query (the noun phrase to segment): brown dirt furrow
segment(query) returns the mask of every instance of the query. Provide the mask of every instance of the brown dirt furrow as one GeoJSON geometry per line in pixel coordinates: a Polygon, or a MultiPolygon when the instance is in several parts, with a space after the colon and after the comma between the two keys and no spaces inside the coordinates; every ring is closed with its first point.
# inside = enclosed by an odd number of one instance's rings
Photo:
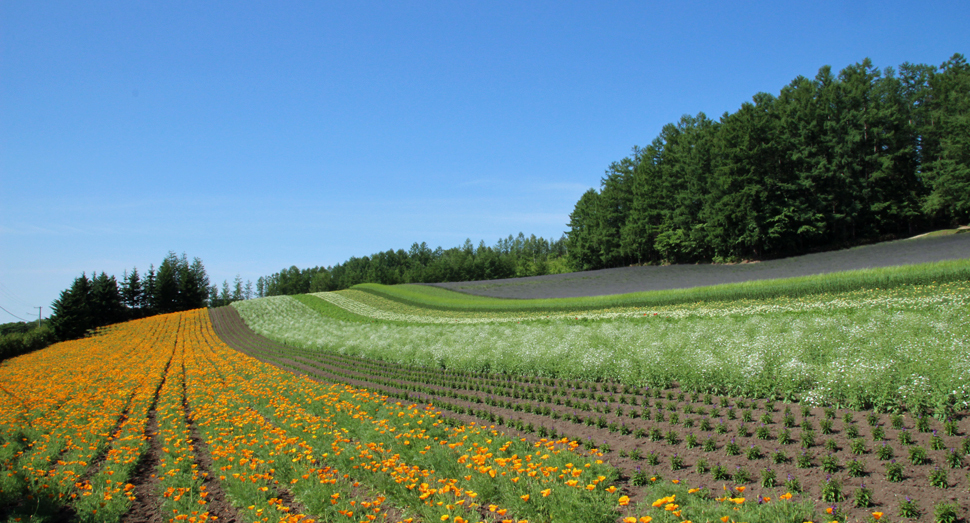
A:
{"type": "MultiPolygon", "coordinates": [[[[214,516],[218,522],[232,523],[245,521],[230,502],[221,487],[214,472],[214,464],[207,444],[195,425],[195,419],[187,400],[186,385],[183,380],[182,399],[182,405],[187,425],[189,429],[190,443],[195,456],[195,461],[200,474],[203,478],[203,484],[207,493],[206,499],[208,503],[207,508],[210,516],[214,516]]],[[[183,364],[183,374],[186,372],[183,364]]]]}
{"type": "Polygon", "coordinates": [[[157,404],[161,389],[168,377],[169,370],[175,355],[174,349],[163,371],[163,377],[155,391],[151,404],[148,410],[148,419],[144,433],[149,442],[145,451],[129,482],[135,486],[133,491],[135,499],[128,511],[121,519],[121,523],[165,523],[161,514],[158,493],[160,483],[155,474],[162,451],[162,443],[158,437],[157,404]]]}
{"type": "Polygon", "coordinates": [[[83,482],[87,481],[99,470],[107,455],[110,448],[110,442],[116,440],[120,433],[122,426],[129,416],[131,402],[132,402],[137,391],[137,388],[130,393],[125,406],[122,412],[119,416],[114,426],[109,432],[111,438],[108,445],[90,461],[84,473],[80,476],[79,481],[83,482]]]}

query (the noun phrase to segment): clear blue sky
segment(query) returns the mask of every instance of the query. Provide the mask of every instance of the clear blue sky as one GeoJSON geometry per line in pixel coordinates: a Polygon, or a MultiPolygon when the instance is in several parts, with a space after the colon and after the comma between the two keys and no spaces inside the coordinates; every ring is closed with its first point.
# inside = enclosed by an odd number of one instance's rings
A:
{"type": "MultiPolygon", "coordinates": [[[[24,318],[32,306],[45,307],[84,270],[118,275],[136,265],[142,272],[171,250],[202,258],[212,280],[255,279],[285,267],[327,265],[420,241],[449,248],[469,239],[488,243],[517,232],[559,238],[581,193],[598,184],[606,166],[656,137],[664,124],[701,111],[713,117],[733,111],[759,91],[776,93],[798,75],[812,77],[826,63],[837,70],[868,57],[880,68],[908,62],[940,64],[956,52],[970,53],[970,2],[418,2],[45,2],[6,0],[0,3],[0,306],[24,318]]],[[[0,310],[0,322],[15,320],[0,310]]]]}

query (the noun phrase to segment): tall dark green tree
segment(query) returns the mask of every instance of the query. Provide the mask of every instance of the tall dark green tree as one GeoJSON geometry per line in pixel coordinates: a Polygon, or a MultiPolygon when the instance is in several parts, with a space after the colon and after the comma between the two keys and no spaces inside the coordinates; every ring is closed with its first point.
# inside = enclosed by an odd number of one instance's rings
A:
{"type": "Polygon", "coordinates": [[[208,299],[209,279],[201,259],[196,256],[190,266],[184,253],[178,263],[179,310],[189,310],[205,307],[208,299]]]}
{"type": "Polygon", "coordinates": [[[145,316],[156,314],[157,306],[157,276],[153,264],[150,264],[150,268],[146,274],[143,287],[144,291],[141,309],[145,316]]]}
{"type": "Polygon", "coordinates": [[[139,317],[141,313],[141,309],[143,305],[143,297],[144,293],[141,280],[136,267],[129,273],[126,270],[123,276],[121,287],[121,293],[124,306],[128,309],[130,317],[139,317]]]}
{"type": "Polygon", "coordinates": [[[598,213],[599,205],[599,193],[594,189],[590,189],[583,194],[575,206],[573,212],[569,215],[570,219],[569,223],[570,231],[567,242],[567,251],[573,266],[579,270],[589,270],[601,267],[601,260],[599,254],[602,247],[597,243],[600,237],[598,213]]]}
{"type": "Polygon", "coordinates": [[[100,327],[121,322],[128,318],[122,301],[122,297],[115,277],[106,275],[103,271],[97,277],[93,277],[91,283],[91,292],[89,298],[93,326],[100,327]]]}
{"type": "Polygon", "coordinates": [[[83,272],[81,277],[76,278],[70,287],[60,293],[59,298],[52,302],[51,325],[58,339],[65,340],[80,338],[90,329],[94,327],[94,318],[90,303],[92,286],[90,281],[83,272]]]}
{"type": "Polygon", "coordinates": [[[174,252],[170,251],[160,265],[156,276],[155,305],[155,312],[159,314],[164,314],[174,312],[179,310],[180,302],[179,290],[180,286],[179,279],[179,260],[174,252]]]}
{"type": "Polygon", "coordinates": [[[903,63],[898,76],[890,67],[881,72],[867,59],[842,69],[837,75],[825,65],[812,80],[799,76],[775,96],[760,92],[733,114],[725,113],[717,123],[700,114],[664,126],[651,146],[611,165],[598,191],[591,189],[576,204],[566,237],[573,269],[585,270],[635,263],[715,261],[785,256],[915,233],[933,225],[964,223],[970,219],[970,67],[959,53],[938,68],[903,63]]]}
{"type": "Polygon", "coordinates": [[[941,72],[933,75],[929,81],[932,92],[932,99],[929,110],[931,120],[928,131],[931,150],[927,151],[923,175],[931,190],[922,208],[933,217],[953,224],[970,222],[970,141],[970,66],[962,54],[956,54],[940,66],[941,72]]]}

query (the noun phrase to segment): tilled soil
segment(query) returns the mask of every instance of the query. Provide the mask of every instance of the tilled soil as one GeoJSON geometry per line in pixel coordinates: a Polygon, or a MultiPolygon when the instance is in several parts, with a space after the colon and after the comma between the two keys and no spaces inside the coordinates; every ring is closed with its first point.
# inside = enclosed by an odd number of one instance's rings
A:
{"type": "Polygon", "coordinates": [[[162,444],[158,437],[159,427],[156,414],[156,408],[161,389],[167,379],[172,360],[170,359],[163,372],[163,379],[159,383],[148,411],[148,420],[145,427],[145,435],[148,439],[148,445],[129,481],[135,487],[133,491],[135,498],[127,513],[121,519],[121,523],[161,523],[165,521],[160,512],[160,504],[158,498],[159,487],[160,483],[155,474],[161,452],[162,444]]]}
{"type": "Polygon", "coordinates": [[[633,389],[616,384],[451,372],[445,369],[406,368],[383,362],[309,351],[280,344],[251,332],[231,306],[211,311],[215,331],[228,345],[276,366],[322,381],[343,383],[373,390],[416,403],[432,403],[463,423],[490,424],[500,416],[507,433],[536,440],[551,433],[612,450],[604,457],[623,473],[623,491],[635,502],[644,500],[645,490],[632,484],[638,471],[720,491],[723,485],[733,485],[739,471],[749,473],[745,495],[776,497],[785,492],[784,482],[796,478],[820,511],[830,504],[821,500],[823,484],[830,478],[840,481],[846,500],[837,504],[853,520],[865,520],[874,509],[896,516],[900,502],[908,496],[918,502],[923,514],[917,521],[931,521],[933,507],[942,501],[959,505],[961,517],[968,517],[970,480],[964,446],[970,434],[970,419],[965,412],[955,415],[954,436],[944,435],[944,426],[937,420],[928,420],[927,432],[918,431],[912,415],[902,417],[904,429],[893,429],[891,415],[870,413],[837,409],[812,408],[803,413],[802,406],[687,394],[675,387],[668,390],[633,389]],[[876,449],[884,443],[894,448],[895,460],[904,465],[903,481],[890,483],[884,475],[888,461],[877,458],[876,449]],[[863,484],[872,491],[873,507],[852,508],[853,492],[863,484]],[[947,488],[932,487],[928,478],[936,469],[947,471],[947,488]],[[910,448],[924,448],[929,462],[914,466],[909,460],[910,448]],[[768,468],[775,472],[779,487],[762,488],[761,473],[768,468]],[[722,466],[729,479],[714,480],[711,470],[698,470],[699,463],[706,461],[709,467],[722,466]],[[962,454],[960,468],[950,468],[946,461],[951,448],[962,454]],[[862,477],[850,476],[849,463],[854,460],[861,464],[862,477]],[[801,438],[807,430],[814,434],[814,443],[802,449],[801,438]],[[800,469],[796,459],[804,452],[811,457],[809,467],[800,469]],[[823,471],[822,459],[836,460],[834,472],[823,471]],[[852,453],[852,441],[863,441],[864,453],[852,453]],[[786,428],[794,442],[783,444],[779,438],[786,428]],[[777,464],[772,456],[781,450],[788,459],[777,464]],[[899,442],[903,431],[912,437],[912,445],[899,442]],[[822,424],[830,418],[831,434],[822,434],[822,424]],[[682,468],[673,471],[672,457],[683,460],[682,468]],[[932,437],[938,437],[942,450],[931,449],[932,437]],[[699,443],[691,449],[686,441],[692,433],[699,443]],[[728,446],[736,443],[740,453],[730,456],[728,446]],[[883,430],[883,440],[873,439],[873,430],[883,430]],[[758,438],[757,429],[767,427],[766,439],[758,438]],[[705,422],[712,425],[710,430],[700,429],[705,422]],[[747,453],[755,445],[759,455],[747,453]],[[746,411],[752,420],[743,423],[746,411]]]}
{"type": "MultiPolygon", "coordinates": [[[[203,438],[195,425],[195,420],[187,399],[186,386],[183,381],[182,400],[192,446],[198,468],[203,476],[203,484],[208,494],[206,509],[211,517],[215,517],[217,522],[232,523],[244,521],[238,511],[229,501],[214,473],[216,468],[210,454],[208,445],[203,438]]],[[[183,364],[183,374],[186,372],[183,364]]]]}
{"type": "Polygon", "coordinates": [[[649,291],[679,289],[758,280],[798,277],[845,271],[970,258],[970,232],[937,237],[929,237],[886,242],[847,249],[751,263],[731,264],[707,264],[625,267],[563,274],[485,281],[437,283],[433,285],[470,294],[493,297],[523,299],[582,297],[649,291]]]}

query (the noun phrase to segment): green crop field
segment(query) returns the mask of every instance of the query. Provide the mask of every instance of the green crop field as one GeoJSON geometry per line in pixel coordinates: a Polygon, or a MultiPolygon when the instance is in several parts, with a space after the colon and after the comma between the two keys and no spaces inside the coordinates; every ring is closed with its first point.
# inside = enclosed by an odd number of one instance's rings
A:
{"type": "Polygon", "coordinates": [[[950,503],[949,492],[965,492],[970,482],[964,461],[970,453],[970,359],[970,259],[684,289],[577,298],[515,299],[475,296],[429,285],[360,285],[344,291],[264,298],[233,303],[240,324],[269,339],[251,346],[254,355],[293,372],[354,384],[411,402],[427,403],[455,415],[542,438],[563,436],[605,453],[603,459],[620,470],[631,500],[623,519],[677,521],[655,504],[673,496],[697,520],[714,521],[730,515],[735,502],[745,505],[733,515],[747,521],[806,521],[829,509],[850,521],[867,521],[874,514],[962,514],[962,505],[950,503]],[[712,478],[719,489],[702,500],[695,497],[712,478]]]}
{"type": "Polygon", "coordinates": [[[619,382],[638,386],[667,387],[675,384],[686,390],[796,400],[810,404],[890,411],[902,409],[943,412],[966,408],[970,399],[970,364],[965,357],[970,347],[970,288],[965,281],[915,285],[898,282],[941,279],[966,269],[967,263],[947,262],[901,269],[869,271],[814,278],[815,289],[838,285],[851,288],[866,277],[885,284],[880,288],[831,293],[799,291],[810,287],[803,279],[728,286],[742,298],[714,300],[710,297],[726,295],[719,288],[702,288],[689,291],[710,300],[691,303],[669,298],[671,293],[649,293],[600,299],[514,300],[474,297],[428,286],[363,286],[347,291],[296,297],[273,297],[234,304],[249,326],[259,333],[288,344],[410,365],[619,382]],[[779,287],[796,291],[790,296],[756,299],[779,287]]]}
{"type": "Polygon", "coordinates": [[[376,284],[363,284],[355,286],[353,290],[365,292],[407,305],[430,310],[509,313],[516,312],[543,312],[588,311],[622,307],[652,307],[688,303],[720,301],[761,300],[781,297],[793,298],[876,289],[887,290],[918,285],[970,281],[970,258],[919,264],[857,270],[788,278],[762,280],[680,289],[585,297],[542,299],[506,299],[463,294],[438,287],[422,285],[406,285],[388,286],[376,284]]]}

